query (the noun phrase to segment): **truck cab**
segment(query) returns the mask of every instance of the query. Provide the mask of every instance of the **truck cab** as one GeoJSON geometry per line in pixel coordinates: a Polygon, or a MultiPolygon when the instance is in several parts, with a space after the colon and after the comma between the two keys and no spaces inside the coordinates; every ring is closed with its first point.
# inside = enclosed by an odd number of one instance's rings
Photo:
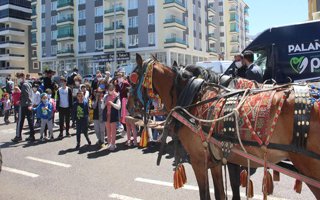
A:
{"type": "MultiPolygon", "coordinates": [[[[315,80],[320,78],[320,21],[314,21],[303,23],[271,28],[263,32],[245,48],[243,52],[247,50],[250,50],[254,52],[255,64],[261,67],[263,72],[263,79],[266,80],[274,79],[278,83],[285,83],[293,81],[315,80]]],[[[232,63],[227,72],[234,68],[236,64],[232,63]]]]}

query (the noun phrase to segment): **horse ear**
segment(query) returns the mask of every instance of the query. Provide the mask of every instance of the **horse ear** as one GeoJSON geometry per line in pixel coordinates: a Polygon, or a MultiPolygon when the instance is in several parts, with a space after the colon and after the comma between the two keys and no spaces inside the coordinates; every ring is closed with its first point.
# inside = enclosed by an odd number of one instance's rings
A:
{"type": "Polygon", "coordinates": [[[178,65],[176,61],[174,61],[173,64],[174,67],[178,67],[178,65]]]}
{"type": "Polygon", "coordinates": [[[156,61],[157,61],[157,57],[153,54],[151,54],[152,59],[156,61]]]}
{"type": "Polygon", "coordinates": [[[136,62],[138,66],[142,66],[143,62],[143,60],[140,54],[136,53],[136,62]]]}

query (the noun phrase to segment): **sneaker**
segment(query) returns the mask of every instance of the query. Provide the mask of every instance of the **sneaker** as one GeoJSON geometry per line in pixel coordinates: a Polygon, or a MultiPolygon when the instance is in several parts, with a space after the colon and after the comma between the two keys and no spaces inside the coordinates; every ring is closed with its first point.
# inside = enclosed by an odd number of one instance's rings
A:
{"type": "Polygon", "coordinates": [[[112,151],[113,151],[117,148],[116,145],[110,145],[109,150],[112,151]]]}
{"type": "Polygon", "coordinates": [[[16,137],[10,140],[13,142],[16,142],[17,143],[23,140],[22,139],[21,137],[16,137]]]}
{"type": "Polygon", "coordinates": [[[79,149],[80,148],[80,144],[79,143],[76,145],[76,149],[79,149]]]}
{"type": "Polygon", "coordinates": [[[68,131],[66,134],[66,137],[70,137],[70,133],[68,131]]]}
{"type": "Polygon", "coordinates": [[[106,147],[106,145],[105,144],[101,144],[100,147],[102,149],[106,147]]]}
{"type": "Polygon", "coordinates": [[[131,146],[131,141],[129,140],[124,144],[129,147],[131,146]]]}
{"type": "Polygon", "coordinates": [[[91,141],[89,139],[88,143],[89,147],[91,145],[91,141]]]}
{"type": "Polygon", "coordinates": [[[53,141],[54,139],[53,135],[52,137],[51,135],[50,140],[53,141]]]}
{"type": "MultiPolygon", "coordinates": [[[[45,138],[42,136],[40,136],[40,140],[43,140],[45,138]]],[[[45,135],[45,137],[46,137],[46,136],[45,135]]]]}
{"type": "Polygon", "coordinates": [[[35,140],[34,136],[28,136],[30,137],[26,138],[26,141],[30,141],[31,142],[35,141],[35,140]]]}
{"type": "Polygon", "coordinates": [[[58,139],[63,139],[63,134],[61,132],[58,137],[58,139]]]}

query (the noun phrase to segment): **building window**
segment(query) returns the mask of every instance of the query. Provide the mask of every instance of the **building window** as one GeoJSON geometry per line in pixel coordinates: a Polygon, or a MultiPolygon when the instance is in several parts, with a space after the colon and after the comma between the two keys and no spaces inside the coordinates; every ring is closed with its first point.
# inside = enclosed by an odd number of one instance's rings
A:
{"type": "Polygon", "coordinates": [[[41,12],[44,13],[45,13],[46,10],[45,5],[44,3],[41,7],[41,12]]]}
{"type": "Polygon", "coordinates": [[[52,16],[51,19],[51,25],[53,25],[57,24],[57,16],[52,16]]]}
{"type": "Polygon", "coordinates": [[[79,26],[79,36],[87,35],[86,34],[86,26],[79,26]]]}
{"type": "Polygon", "coordinates": [[[57,8],[57,1],[53,1],[52,3],[51,1],[51,10],[56,10],[57,8]]]}
{"type": "Polygon", "coordinates": [[[56,40],[57,38],[57,30],[53,30],[55,31],[51,31],[51,40],[56,40]]]}
{"type": "Polygon", "coordinates": [[[42,55],[43,57],[46,56],[46,47],[42,47],[42,55]]]}
{"type": "Polygon", "coordinates": [[[148,0],[148,6],[154,6],[155,4],[155,0],[148,0]]]}
{"type": "Polygon", "coordinates": [[[79,52],[85,52],[86,50],[86,42],[79,42],[79,52]]]}
{"type": "Polygon", "coordinates": [[[57,54],[57,45],[53,45],[52,47],[51,45],[51,54],[52,56],[57,54]]]}
{"type": "Polygon", "coordinates": [[[99,40],[95,40],[95,48],[96,50],[100,50],[103,49],[103,40],[101,39],[99,40]]]}
{"type": "Polygon", "coordinates": [[[45,18],[44,18],[40,21],[42,21],[42,25],[41,23],[42,27],[45,27],[46,25],[45,21],[46,23],[45,18]]]}
{"type": "Polygon", "coordinates": [[[78,0],[78,4],[85,4],[85,0],[78,0]]]}
{"type": "Polygon", "coordinates": [[[128,18],[129,24],[129,28],[139,27],[138,26],[138,20],[137,16],[133,16],[135,17],[130,17],[128,18]]]}
{"type": "Polygon", "coordinates": [[[42,41],[46,41],[46,33],[44,33],[46,32],[42,33],[42,41]]]}
{"type": "Polygon", "coordinates": [[[134,34],[136,35],[129,35],[129,46],[134,46],[138,45],[138,35],[134,34]]]}
{"type": "Polygon", "coordinates": [[[153,31],[152,33],[148,33],[148,41],[149,45],[154,45],[155,43],[155,34],[153,31]]]}
{"type": "Polygon", "coordinates": [[[148,14],[148,25],[154,25],[155,23],[155,15],[153,12],[152,14],[148,14]]]}
{"type": "Polygon", "coordinates": [[[138,0],[128,0],[128,9],[134,9],[138,8],[138,0]]]}
{"type": "Polygon", "coordinates": [[[103,16],[103,6],[98,6],[100,7],[96,7],[95,10],[95,14],[96,18],[98,16],[103,16]]]}
{"type": "Polygon", "coordinates": [[[34,62],[33,65],[33,69],[39,69],[39,65],[38,62],[34,62]]]}
{"type": "Polygon", "coordinates": [[[95,33],[99,33],[103,32],[103,23],[96,23],[95,26],[95,33]]]}
{"type": "Polygon", "coordinates": [[[80,10],[79,13],[79,20],[85,19],[86,18],[86,14],[85,10],[80,10]]]}

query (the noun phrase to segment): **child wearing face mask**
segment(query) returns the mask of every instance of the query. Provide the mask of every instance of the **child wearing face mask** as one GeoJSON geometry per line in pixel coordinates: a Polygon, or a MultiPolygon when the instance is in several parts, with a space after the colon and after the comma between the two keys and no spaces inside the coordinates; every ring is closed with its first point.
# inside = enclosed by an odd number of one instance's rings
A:
{"type": "MultiPolygon", "coordinates": [[[[38,91],[39,87],[39,85],[38,84],[34,84],[32,87],[32,107],[34,108],[38,106],[41,100],[40,96],[40,92],[38,91]]],[[[40,117],[35,114],[37,113],[34,113],[33,118],[33,124],[34,122],[35,116],[37,120],[36,121],[35,127],[39,127],[40,125],[40,117]]]]}
{"type": "MultiPolygon", "coordinates": [[[[72,90],[73,102],[76,102],[77,100],[77,95],[79,91],[81,91],[80,87],[82,80],[81,76],[80,75],[76,75],[74,78],[75,85],[73,86],[72,90]]],[[[73,127],[74,129],[75,125],[75,120],[72,116],[72,123],[71,127],[73,127]]]]}
{"type": "MultiPolygon", "coordinates": [[[[52,90],[50,89],[46,89],[46,93],[47,93],[48,100],[52,105],[52,125],[54,128],[54,117],[56,110],[56,102],[54,98],[52,96],[52,90]]],[[[45,126],[44,135],[45,139],[47,136],[47,134],[48,126],[45,126]]],[[[53,135],[50,139],[54,139],[53,135]]],[[[51,136],[48,136],[48,140],[49,138],[51,136]]]]}
{"type": "Polygon", "coordinates": [[[49,131],[50,139],[53,140],[53,132],[52,115],[53,107],[51,102],[48,100],[48,96],[46,93],[42,93],[41,96],[41,100],[40,104],[37,107],[33,108],[33,111],[36,111],[37,115],[37,116],[41,118],[40,139],[40,140],[45,141],[43,134],[46,126],[48,126],[49,131]]]}

